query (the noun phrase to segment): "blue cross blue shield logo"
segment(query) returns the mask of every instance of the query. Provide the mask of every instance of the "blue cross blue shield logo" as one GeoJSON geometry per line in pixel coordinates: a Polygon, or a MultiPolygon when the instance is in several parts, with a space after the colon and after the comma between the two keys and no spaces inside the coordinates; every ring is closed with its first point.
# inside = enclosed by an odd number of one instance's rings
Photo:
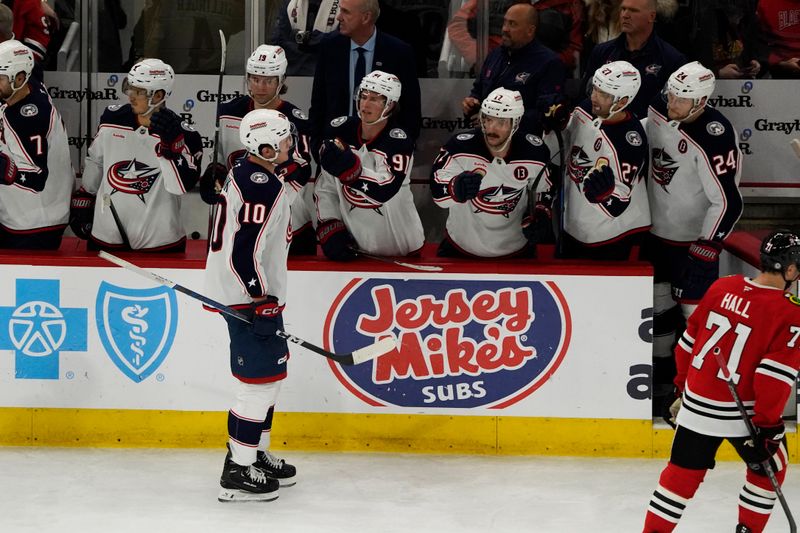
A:
{"type": "Polygon", "coordinates": [[[59,379],[59,355],[61,351],[87,351],[87,309],[62,307],[60,303],[60,281],[49,279],[16,279],[16,305],[0,307],[0,349],[10,349],[15,351],[15,379],[59,379]]]}
{"type": "Polygon", "coordinates": [[[117,367],[128,377],[135,382],[140,382],[152,374],[163,362],[170,350],[177,327],[177,299],[174,291],[166,287],[157,287],[149,289],[133,289],[116,286],[107,282],[102,282],[99,288],[96,303],[96,318],[98,333],[106,352],[117,367]]]}

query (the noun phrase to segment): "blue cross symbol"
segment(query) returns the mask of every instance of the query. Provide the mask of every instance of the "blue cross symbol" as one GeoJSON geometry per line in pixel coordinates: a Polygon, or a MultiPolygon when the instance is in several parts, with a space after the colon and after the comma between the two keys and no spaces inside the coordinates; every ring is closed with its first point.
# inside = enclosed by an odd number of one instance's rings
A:
{"type": "Polygon", "coordinates": [[[24,279],[16,279],[16,306],[0,307],[0,350],[15,350],[15,378],[20,379],[59,379],[59,355],[61,351],[87,351],[87,308],[60,308],[60,280],[24,279]]]}

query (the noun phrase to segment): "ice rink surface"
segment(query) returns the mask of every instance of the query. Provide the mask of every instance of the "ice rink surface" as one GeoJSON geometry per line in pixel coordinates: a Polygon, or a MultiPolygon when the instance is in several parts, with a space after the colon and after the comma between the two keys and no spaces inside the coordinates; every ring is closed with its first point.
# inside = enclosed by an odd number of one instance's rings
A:
{"type": "MultiPolygon", "coordinates": [[[[464,456],[278,452],[298,467],[298,484],[281,490],[277,501],[264,503],[220,503],[216,500],[225,450],[0,448],[0,533],[50,532],[103,533],[310,532],[375,533],[392,532],[539,532],[556,533],[641,532],[645,509],[665,461],[581,458],[464,456]]],[[[686,512],[677,532],[734,532],[738,491],[743,480],[743,464],[722,461],[711,471],[686,512]]],[[[791,464],[784,492],[800,514],[800,466],[791,464]]],[[[777,504],[767,532],[788,532],[788,524],[777,504]]]]}

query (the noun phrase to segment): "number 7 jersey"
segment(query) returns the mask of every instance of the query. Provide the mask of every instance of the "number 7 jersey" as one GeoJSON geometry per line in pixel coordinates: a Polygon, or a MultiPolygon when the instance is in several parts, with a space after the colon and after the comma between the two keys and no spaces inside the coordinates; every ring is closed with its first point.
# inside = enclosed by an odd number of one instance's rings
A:
{"type": "Polygon", "coordinates": [[[720,278],[712,285],[687,323],[687,328],[675,349],[678,372],[674,383],[680,388],[684,387],[683,403],[677,419],[679,425],[706,435],[729,437],[747,436],[748,432],[716,361],[714,351],[719,349],[736,384],[738,393],[755,425],[772,425],[780,422],[782,413],[795,383],[800,363],[800,299],[777,288],[761,285],[740,275],[720,278]]]}

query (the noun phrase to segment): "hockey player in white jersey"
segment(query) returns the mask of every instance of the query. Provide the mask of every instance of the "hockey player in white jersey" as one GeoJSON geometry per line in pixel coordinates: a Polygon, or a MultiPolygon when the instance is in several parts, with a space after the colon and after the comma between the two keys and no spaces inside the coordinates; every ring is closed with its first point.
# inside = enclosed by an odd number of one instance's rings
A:
{"type": "Polygon", "coordinates": [[[318,221],[317,236],[325,255],[332,260],[345,261],[355,257],[354,248],[373,254],[387,256],[404,256],[418,252],[424,243],[423,228],[410,191],[410,172],[413,166],[414,143],[403,129],[395,126],[392,117],[401,93],[401,83],[396,76],[380,71],[373,71],[364,77],[359,85],[357,117],[340,117],[331,121],[319,150],[319,161],[322,169],[315,188],[318,221]]]}
{"type": "Polygon", "coordinates": [[[296,146],[291,158],[280,169],[292,203],[292,227],[294,232],[290,254],[316,254],[316,238],[312,221],[314,217],[313,184],[311,161],[308,117],[297,107],[281,97],[286,93],[285,76],[288,65],[284,50],[279,46],[261,45],[249,57],[246,64],[246,81],[248,94],[219,105],[220,136],[217,149],[218,164],[209,164],[200,181],[200,193],[205,202],[211,204],[215,203],[218,191],[223,185],[228,172],[238,158],[246,153],[239,139],[239,125],[243,116],[253,109],[274,109],[284,114],[295,127],[297,135],[296,146]]]}
{"type": "Polygon", "coordinates": [[[228,413],[229,452],[226,456],[221,480],[220,501],[263,501],[276,499],[278,487],[294,484],[295,468],[269,453],[270,435],[275,403],[282,381],[286,376],[289,353],[286,341],[275,334],[283,328],[282,312],[286,303],[288,250],[291,239],[290,201],[277,167],[290,159],[294,144],[290,121],[279,111],[259,109],[249,112],[241,120],[239,130],[240,140],[248,155],[237,160],[231,170],[215,206],[205,274],[205,293],[217,301],[248,314],[252,320],[252,325],[225,315],[230,338],[230,365],[233,376],[238,380],[235,404],[228,413]]]}
{"type": "Polygon", "coordinates": [[[539,136],[518,131],[524,111],[521,93],[498,87],[482,101],[479,117],[480,127],[454,135],[440,151],[432,167],[431,190],[433,198],[438,206],[449,209],[445,237],[438,250],[438,255],[489,258],[514,257],[536,257],[535,241],[523,232],[523,221],[528,210],[529,194],[537,194],[529,189],[536,185],[537,191],[546,190],[548,177],[546,167],[549,160],[549,150],[539,136]]]}
{"type": "Polygon", "coordinates": [[[0,43],[0,97],[4,102],[0,110],[2,114],[0,136],[0,178],[0,205],[0,248],[25,249],[58,249],[69,219],[70,199],[74,186],[75,178],[70,159],[67,136],[61,117],[42,84],[31,77],[34,66],[33,54],[25,45],[14,39],[0,43]]]}
{"type": "Polygon", "coordinates": [[[185,234],[180,215],[180,197],[195,185],[200,176],[199,167],[202,154],[202,142],[199,134],[165,105],[175,80],[172,67],[157,59],[144,59],[132,67],[124,83],[124,90],[129,99],[129,104],[108,106],[101,117],[97,132],[86,157],[81,188],[73,197],[71,226],[78,236],[89,239],[88,248],[95,249],[180,252],[185,250],[185,234]]]}
{"type": "MultiPolygon", "coordinates": [[[[712,72],[696,61],[683,66],[671,75],[663,92],[665,98],[656,100],[649,108],[646,129],[650,147],[648,194],[652,221],[652,228],[643,245],[643,256],[654,264],[654,371],[655,395],[667,395],[666,403],[670,403],[671,385],[675,370],[672,348],[676,339],[676,332],[683,329],[683,318],[688,317],[711,284],[718,278],[719,255],[723,241],[732,231],[742,212],[743,202],[738,186],[742,167],[742,155],[738,147],[736,130],[720,111],[706,104],[715,87],[715,79],[712,72]]],[[[665,401],[654,398],[654,408],[665,401]]]]}
{"type": "Polygon", "coordinates": [[[633,246],[640,243],[643,235],[650,226],[649,206],[645,184],[647,157],[647,140],[641,123],[626,108],[635,97],[641,85],[641,76],[638,70],[626,61],[618,61],[602,65],[594,74],[591,96],[574,109],[565,130],[565,146],[567,162],[564,172],[566,197],[562,257],[601,260],[628,260],[633,246]]]}

